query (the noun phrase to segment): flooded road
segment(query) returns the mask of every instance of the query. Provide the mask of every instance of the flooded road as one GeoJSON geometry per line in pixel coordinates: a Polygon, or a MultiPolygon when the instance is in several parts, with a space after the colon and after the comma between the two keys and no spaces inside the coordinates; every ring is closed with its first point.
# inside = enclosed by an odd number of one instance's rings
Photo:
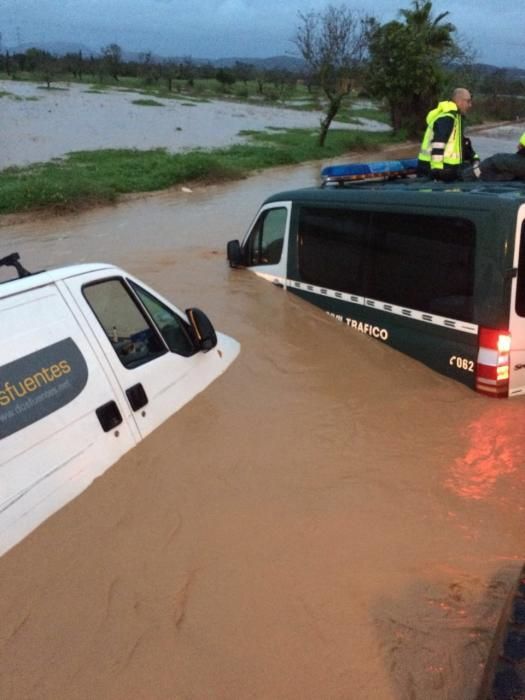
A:
{"type": "Polygon", "coordinates": [[[4,253],[18,250],[29,270],[71,262],[106,260],[124,266],[184,308],[194,304],[206,310],[218,328],[242,342],[241,355],[226,373],[96,482],[0,560],[0,698],[5,699],[192,699],[469,700],[475,696],[500,609],[524,559],[525,401],[490,401],[391,349],[330,320],[322,311],[246,272],[229,270],[224,259],[225,241],[242,235],[266,194],[316,182],[318,165],[267,172],[240,183],[126,200],[123,204],[76,216],[1,226],[4,253]]]}

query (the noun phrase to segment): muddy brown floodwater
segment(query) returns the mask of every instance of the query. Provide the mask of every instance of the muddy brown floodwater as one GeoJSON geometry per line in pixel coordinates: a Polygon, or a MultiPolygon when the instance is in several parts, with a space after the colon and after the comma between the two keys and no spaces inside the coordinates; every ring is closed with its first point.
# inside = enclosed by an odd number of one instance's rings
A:
{"type": "Polygon", "coordinates": [[[1,699],[208,700],[256,699],[281,700],[473,700],[500,610],[524,558],[525,402],[489,400],[402,355],[329,319],[322,311],[246,272],[229,270],[224,259],[224,242],[243,233],[266,193],[314,182],[319,169],[313,165],[273,171],[240,183],[134,199],[82,215],[1,226],[3,250],[18,250],[29,269],[79,261],[106,260],[125,266],[182,307],[196,304],[207,311],[217,326],[242,342],[241,356],[224,375],[76,498],[0,559],[0,693],[1,699]]]}

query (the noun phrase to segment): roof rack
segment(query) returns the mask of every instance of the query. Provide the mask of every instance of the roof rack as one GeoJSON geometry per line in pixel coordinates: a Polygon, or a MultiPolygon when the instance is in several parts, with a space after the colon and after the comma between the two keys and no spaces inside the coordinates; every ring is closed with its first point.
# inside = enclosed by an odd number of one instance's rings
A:
{"type": "Polygon", "coordinates": [[[32,274],[27,270],[25,269],[19,261],[20,257],[18,253],[15,252],[11,254],[0,259],[0,267],[5,266],[11,266],[15,268],[17,272],[19,278],[29,276],[32,274]]]}
{"type": "Polygon", "coordinates": [[[321,187],[328,185],[335,185],[340,186],[349,183],[368,181],[376,181],[391,180],[400,178],[415,177],[417,170],[417,165],[418,161],[415,159],[406,159],[365,163],[352,163],[348,164],[324,167],[321,171],[321,187]]]}

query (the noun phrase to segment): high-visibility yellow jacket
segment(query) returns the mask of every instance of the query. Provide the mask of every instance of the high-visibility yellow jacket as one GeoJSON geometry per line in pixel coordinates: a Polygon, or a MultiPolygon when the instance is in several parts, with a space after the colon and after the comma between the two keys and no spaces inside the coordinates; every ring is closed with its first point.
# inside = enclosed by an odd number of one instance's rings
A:
{"type": "Polygon", "coordinates": [[[473,151],[469,140],[463,136],[463,118],[454,101],[441,101],[437,107],[429,112],[426,119],[427,127],[422,142],[418,160],[419,172],[423,174],[427,173],[439,179],[452,179],[459,176],[460,167],[465,161],[470,162],[478,157],[473,151]]]}

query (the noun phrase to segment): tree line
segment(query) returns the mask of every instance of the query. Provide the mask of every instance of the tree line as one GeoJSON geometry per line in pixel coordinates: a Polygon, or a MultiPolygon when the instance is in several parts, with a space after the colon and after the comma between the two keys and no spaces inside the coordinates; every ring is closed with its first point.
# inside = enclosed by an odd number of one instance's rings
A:
{"type": "Polygon", "coordinates": [[[174,91],[176,83],[184,82],[188,88],[192,88],[197,80],[215,80],[224,87],[248,83],[252,81],[256,84],[258,93],[278,99],[286,89],[294,86],[299,78],[307,78],[299,71],[294,71],[283,68],[262,68],[238,60],[230,67],[218,67],[209,62],[196,62],[190,56],[179,60],[155,58],[151,52],[140,53],[136,60],[125,59],[122,48],[114,43],[101,48],[100,55],[85,55],[80,51],[58,56],[38,48],[31,48],[22,53],[11,53],[7,51],[0,55],[0,72],[13,79],[29,74],[45,82],[49,88],[52,83],[65,78],[82,81],[89,80],[104,84],[112,83],[117,84],[125,79],[136,79],[146,86],[164,87],[167,91],[174,91]]]}

